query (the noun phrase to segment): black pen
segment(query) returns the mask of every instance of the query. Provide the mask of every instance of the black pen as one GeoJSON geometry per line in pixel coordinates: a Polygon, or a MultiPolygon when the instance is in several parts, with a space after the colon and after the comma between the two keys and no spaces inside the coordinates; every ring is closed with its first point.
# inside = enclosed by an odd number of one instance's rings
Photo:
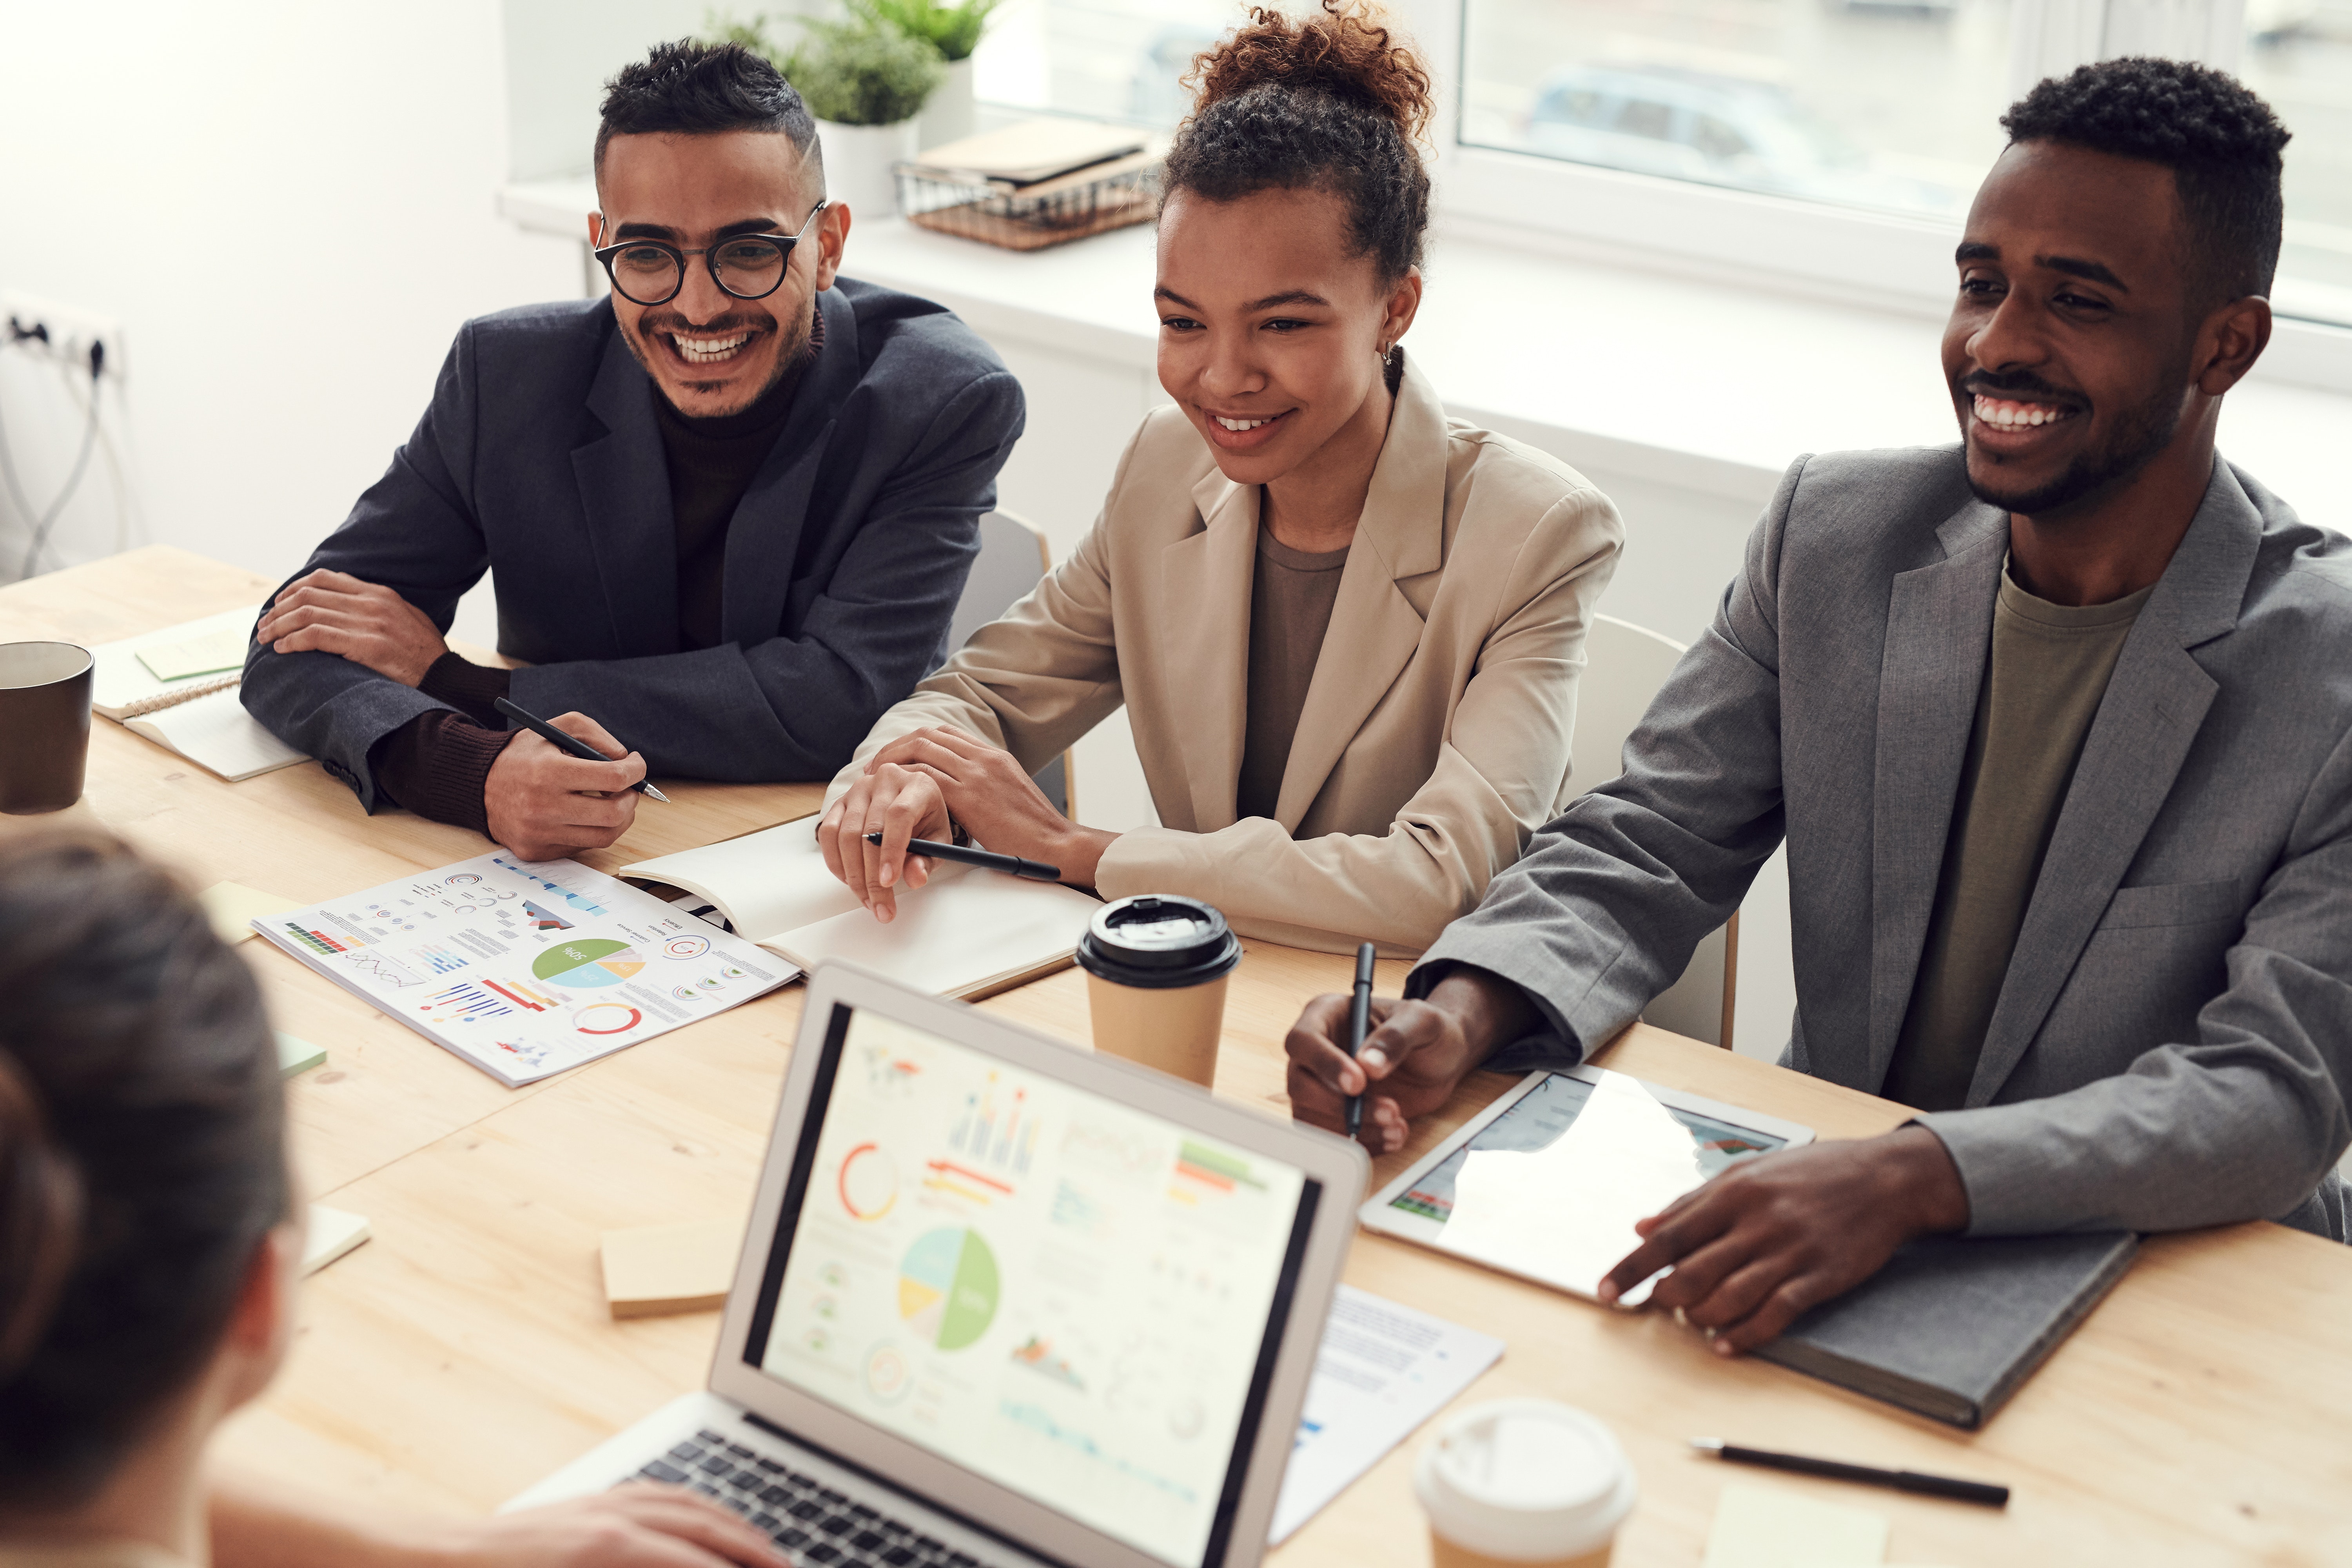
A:
{"type": "MultiPolygon", "coordinates": [[[[1045,881],[1059,881],[1061,875],[1059,868],[1017,857],[955,845],[912,838],[907,845],[907,854],[977,867],[1026,879],[1045,881]]],[[[866,842],[878,846],[884,841],[882,833],[865,834],[866,842]]]]}
{"type": "Polygon", "coordinates": [[[1953,1479],[1905,1470],[1894,1470],[1736,1446],[1715,1438],[1691,1439],[1693,1448],[1716,1455],[1726,1461],[1890,1488],[1898,1490],[1988,1505],[1996,1508],[2006,1507],[2011,1489],[2005,1486],[1953,1479]]]}
{"type": "MultiPolygon", "coordinates": [[[[1356,957],[1356,966],[1349,1016],[1348,1054],[1352,1060],[1359,1056],[1368,1032],[1370,1024],[1370,1005],[1374,981],[1374,967],[1377,954],[1376,944],[1368,942],[1360,943],[1356,957]]],[[[1360,1133],[1362,1099],[1361,1095],[1350,1095],[1346,1100],[1346,1134],[1352,1139],[1360,1133]]]]}
{"type": "MultiPolygon", "coordinates": [[[[584,760],[609,762],[619,760],[605,755],[586,742],[530,714],[501,696],[494,700],[498,710],[571,754],[584,760]]],[[[649,783],[642,780],[628,787],[654,800],[668,804],[667,797],[649,783]]]]}

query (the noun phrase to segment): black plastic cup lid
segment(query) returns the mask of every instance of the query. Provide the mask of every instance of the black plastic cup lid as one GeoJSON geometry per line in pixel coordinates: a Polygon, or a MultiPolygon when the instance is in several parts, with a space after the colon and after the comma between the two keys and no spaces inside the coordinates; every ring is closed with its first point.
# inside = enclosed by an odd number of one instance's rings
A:
{"type": "Polygon", "coordinates": [[[1144,989],[1180,988],[1213,980],[1231,971],[1241,960],[1241,946],[1220,911],[1206,902],[1181,896],[1143,894],[1114,900],[1097,911],[1076,950],[1076,962],[1087,971],[1114,983],[1144,989]]]}

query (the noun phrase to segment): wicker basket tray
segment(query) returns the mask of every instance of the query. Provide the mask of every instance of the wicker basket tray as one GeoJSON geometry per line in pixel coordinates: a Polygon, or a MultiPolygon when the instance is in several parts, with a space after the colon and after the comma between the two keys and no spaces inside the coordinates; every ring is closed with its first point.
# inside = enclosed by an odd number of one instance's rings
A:
{"type": "Polygon", "coordinates": [[[1160,160],[1152,153],[1139,153],[1022,186],[979,177],[945,177],[940,170],[903,163],[897,167],[900,209],[914,225],[1014,250],[1033,250],[1152,220],[1156,213],[1160,160]]]}

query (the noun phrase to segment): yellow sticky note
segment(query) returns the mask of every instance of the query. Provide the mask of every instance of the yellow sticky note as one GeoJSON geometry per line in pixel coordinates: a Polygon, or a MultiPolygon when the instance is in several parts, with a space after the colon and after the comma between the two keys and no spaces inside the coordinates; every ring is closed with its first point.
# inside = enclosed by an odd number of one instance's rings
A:
{"type": "Polygon", "coordinates": [[[1704,1561],[1704,1568],[1879,1568],[1884,1562],[1889,1528],[1885,1516],[1817,1500],[1796,1492],[1739,1481],[1727,1483],[1717,1505],[1704,1561]]]}
{"type": "Polygon", "coordinates": [[[198,897],[215,932],[223,942],[232,945],[256,934],[250,923],[255,919],[278,914],[299,907],[299,901],[270,894],[235,882],[224,881],[206,889],[198,897]]]}
{"type": "Polygon", "coordinates": [[[715,1309],[724,1305],[731,1287],[745,1226],[740,1219],[730,1219],[642,1227],[606,1233],[600,1249],[606,1293],[614,1318],[643,1317],[715,1309]]]}
{"type": "Polygon", "coordinates": [[[242,669],[250,647],[249,630],[241,625],[224,628],[176,643],[139,649],[137,657],[158,680],[167,682],[242,669]]]}

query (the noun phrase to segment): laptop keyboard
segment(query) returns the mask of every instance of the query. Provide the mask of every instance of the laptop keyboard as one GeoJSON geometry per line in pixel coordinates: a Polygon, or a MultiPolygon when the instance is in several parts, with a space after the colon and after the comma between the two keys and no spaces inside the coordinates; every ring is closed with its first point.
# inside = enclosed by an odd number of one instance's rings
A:
{"type": "Polygon", "coordinates": [[[981,1561],[751,1449],[707,1428],[643,1468],[640,1479],[688,1487],[741,1514],[786,1550],[797,1563],[834,1568],[982,1568],[981,1561]]]}

